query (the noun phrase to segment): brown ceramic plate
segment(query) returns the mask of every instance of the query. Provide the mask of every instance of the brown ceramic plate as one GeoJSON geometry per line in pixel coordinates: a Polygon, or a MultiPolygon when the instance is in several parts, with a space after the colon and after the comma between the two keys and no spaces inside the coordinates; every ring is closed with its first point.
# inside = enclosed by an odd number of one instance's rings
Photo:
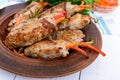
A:
{"type": "MultiPolygon", "coordinates": [[[[98,54],[98,53],[95,52],[88,49],[85,49],[89,55],[89,58],[86,58],[77,52],[72,52],[68,57],[64,58],[55,59],[51,60],[35,59],[29,58],[24,58],[19,56],[15,54],[9,49],[5,46],[3,42],[5,38],[6,34],[6,30],[5,30],[9,22],[12,18],[15,13],[26,6],[28,5],[25,3],[21,3],[23,4],[19,4],[8,7],[1,11],[0,12],[1,13],[0,16],[2,15],[2,17],[0,19],[0,66],[1,68],[13,73],[24,76],[35,77],[45,78],[56,77],[68,75],[74,73],[83,69],[88,66],[97,58],[98,54]]],[[[102,40],[101,35],[97,27],[92,23],[91,23],[83,29],[83,33],[84,32],[86,36],[85,41],[92,40],[90,39],[94,40],[94,46],[100,49],[101,49],[102,44],[102,40]]]]}

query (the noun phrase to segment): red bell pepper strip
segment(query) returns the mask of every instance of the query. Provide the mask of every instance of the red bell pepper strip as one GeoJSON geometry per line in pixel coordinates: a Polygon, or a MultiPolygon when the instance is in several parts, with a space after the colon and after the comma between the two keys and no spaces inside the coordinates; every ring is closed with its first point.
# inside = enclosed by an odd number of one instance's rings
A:
{"type": "Polygon", "coordinates": [[[54,17],[55,21],[56,20],[62,17],[66,17],[65,16],[62,12],[61,14],[59,14],[55,16],[54,17]]]}
{"type": "Polygon", "coordinates": [[[62,11],[58,14],[59,15],[54,16],[54,19],[56,23],[58,23],[65,19],[66,13],[64,10],[62,11]]]}

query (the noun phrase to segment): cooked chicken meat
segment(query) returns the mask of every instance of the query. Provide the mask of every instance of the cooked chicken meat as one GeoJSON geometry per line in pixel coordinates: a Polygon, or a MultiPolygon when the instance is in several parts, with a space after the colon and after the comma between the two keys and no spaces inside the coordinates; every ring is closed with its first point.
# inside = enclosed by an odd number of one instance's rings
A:
{"type": "Polygon", "coordinates": [[[58,40],[44,40],[32,45],[33,46],[31,46],[27,48],[26,48],[24,52],[26,56],[29,56],[35,58],[40,58],[51,59],[59,57],[65,57],[69,54],[68,49],[64,46],[67,44],[73,42],[79,42],[84,40],[82,39],[86,36],[81,32],[83,31],[77,30],[62,30],[64,31],[59,31],[56,38],[58,40]]]}
{"type": "Polygon", "coordinates": [[[11,31],[7,36],[5,40],[5,44],[8,48],[12,49],[18,47],[22,47],[32,45],[32,44],[41,40],[52,33],[56,31],[57,29],[54,24],[53,24],[49,22],[45,19],[42,19],[40,20],[36,18],[35,19],[31,19],[27,21],[25,21],[20,24],[11,31]]]}
{"type": "Polygon", "coordinates": [[[61,30],[63,31],[58,31],[57,34],[57,39],[60,40],[60,39],[65,40],[69,42],[79,42],[83,41],[83,39],[85,36],[81,30],[61,30]]]}
{"type": "Polygon", "coordinates": [[[89,42],[83,42],[83,39],[85,36],[81,30],[85,26],[90,23],[90,17],[86,15],[83,15],[79,13],[80,11],[87,7],[88,8],[92,6],[88,5],[83,5],[83,2],[80,6],[78,5],[73,5],[69,2],[65,2],[44,11],[43,10],[44,6],[48,5],[45,3],[46,4],[41,3],[33,2],[24,9],[16,14],[9,24],[8,31],[10,31],[6,37],[4,42],[6,46],[10,49],[13,49],[14,52],[22,56],[27,56],[35,58],[38,58],[51,59],[59,57],[66,57],[69,53],[68,49],[73,49],[79,52],[85,56],[88,57],[87,53],[86,51],[79,48],[79,46],[88,48],[92,49],[97,52],[102,54],[104,57],[105,55],[106,54],[92,46],[87,43],[89,42]]]}
{"type": "Polygon", "coordinates": [[[66,57],[69,53],[69,51],[68,51],[70,48],[73,49],[80,51],[86,56],[87,56],[86,52],[79,49],[78,50],[79,43],[82,43],[83,39],[85,36],[81,30],[83,27],[90,23],[90,18],[89,16],[80,14],[79,12],[85,8],[91,6],[79,5],[73,5],[69,2],[65,2],[61,4],[55,6],[51,8],[44,11],[43,10],[43,9],[45,5],[39,5],[39,3],[34,2],[32,3],[24,9],[16,14],[13,19],[13,20],[10,21],[8,29],[10,31],[6,37],[4,42],[6,46],[10,49],[13,49],[14,53],[15,52],[15,48],[17,48],[16,50],[20,50],[17,52],[21,52],[22,50],[23,55],[24,55],[35,58],[40,58],[51,59],[59,57],[66,57]],[[74,46],[68,46],[72,44],[74,46]],[[36,16],[37,17],[34,17],[34,13],[36,16]],[[37,15],[36,14],[37,11],[37,15]]]}
{"type": "Polygon", "coordinates": [[[90,17],[91,16],[81,14],[79,13],[76,14],[71,17],[70,18],[70,19],[65,21],[59,25],[59,29],[61,30],[62,29],[66,29],[64,28],[75,30],[84,28],[85,26],[89,24],[91,20],[90,17]]]}
{"type": "Polygon", "coordinates": [[[39,4],[38,2],[33,2],[30,4],[25,8],[17,13],[16,14],[13,19],[12,19],[8,25],[9,27],[8,26],[8,31],[11,31],[13,27],[14,29],[14,27],[18,25],[15,24],[18,19],[20,19],[19,22],[19,23],[25,20],[27,20],[31,18],[34,18],[40,16],[40,14],[43,10],[44,6],[39,4]]]}
{"type": "MultiPolygon", "coordinates": [[[[57,24],[61,21],[66,17],[66,13],[68,16],[68,13],[71,13],[66,11],[67,9],[65,8],[69,8],[67,6],[67,4],[70,4],[70,2],[65,2],[67,3],[63,3],[56,6],[47,10],[42,13],[41,12],[42,16],[39,19],[35,18],[23,21],[19,23],[16,27],[12,29],[10,33],[9,32],[5,40],[5,42],[4,40],[6,46],[11,49],[19,47],[22,47],[29,46],[39,41],[40,41],[45,38],[54,33],[58,31],[58,29],[57,24]],[[58,15],[60,15],[61,17],[62,14],[62,19],[60,16],[60,19],[57,18],[59,18],[58,15]]],[[[76,25],[79,19],[75,20],[76,21],[72,20],[73,18],[74,20],[74,16],[70,21],[70,22],[69,22],[70,28],[73,29],[74,26],[70,23],[71,22],[73,21],[75,23],[73,23],[75,26],[76,27],[80,25],[76,25]],[[71,25],[72,25],[72,28],[71,27],[71,25]]],[[[71,6],[75,6],[77,5],[72,5],[71,3],[71,6]]],[[[80,16],[78,13],[77,16],[80,16]]],[[[88,18],[87,16],[86,18],[88,18]]]]}
{"type": "MultiPolygon", "coordinates": [[[[6,46],[11,49],[18,47],[23,47],[31,45],[45,38],[51,34],[52,33],[56,32],[57,29],[56,24],[54,17],[55,16],[57,16],[60,12],[61,14],[61,11],[57,12],[59,11],[55,12],[54,10],[54,12],[48,15],[44,16],[43,16],[39,19],[36,18],[35,20],[34,18],[32,19],[26,20],[20,23],[10,31],[6,37],[5,41],[4,41],[6,46]]],[[[50,9],[44,12],[42,13],[46,13],[50,11],[50,9]]],[[[62,11],[65,9],[61,9],[62,11]]]]}
{"type": "Polygon", "coordinates": [[[26,56],[32,57],[35,58],[42,58],[40,57],[47,59],[52,59],[58,57],[66,57],[69,53],[67,48],[66,50],[65,44],[67,44],[67,41],[61,40],[54,40],[56,41],[52,40],[54,41],[50,40],[43,40],[45,41],[41,41],[35,44],[34,44],[31,46],[27,48],[26,48],[24,52],[26,56]]]}

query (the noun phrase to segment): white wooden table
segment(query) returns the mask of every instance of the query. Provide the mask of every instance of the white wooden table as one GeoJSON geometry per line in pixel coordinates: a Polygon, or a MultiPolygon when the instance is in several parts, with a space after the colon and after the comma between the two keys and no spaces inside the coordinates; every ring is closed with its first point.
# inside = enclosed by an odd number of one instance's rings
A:
{"type": "Polygon", "coordinates": [[[83,70],[79,72],[75,73],[74,74],[62,77],[54,78],[43,78],[45,79],[39,78],[35,78],[25,77],[17,75],[14,74],[6,71],[2,69],[0,69],[0,80],[120,80],[120,64],[119,60],[120,62],[120,56],[119,58],[120,54],[120,7],[118,7],[114,12],[105,14],[101,14],[96,12],[96,18],[97,16],[100,20],[100,22],[101,23],[97,24],[102,34],[103,41],[103,45],[102,49],[107,55],[106,57],[102,57],[100,54],[99,56],[92,64],[83,70]]]}

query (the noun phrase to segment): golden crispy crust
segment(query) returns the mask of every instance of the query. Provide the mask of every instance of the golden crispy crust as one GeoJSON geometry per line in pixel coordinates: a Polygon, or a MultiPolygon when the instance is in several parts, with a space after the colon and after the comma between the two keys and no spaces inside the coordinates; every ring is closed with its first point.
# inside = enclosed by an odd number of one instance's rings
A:
{"type": "MultiPolygon", "coordinates": [[[[33,17],[31,16],[34,15],[36,11],[40,10],[39,11],[39,13],[43,11],[43,7],[41,4],[40,6],[38,2],[33,2],[26,7],[20,11],[15,14],[14,18],[10,21],[8,25],[9,27],[8,26],[7,30],[10,31],[16,26],[14,25],[19,15],[20,16],[21,16],[20,22],[27,20],[33,17]]],[[[36,14],[36,16],[39,16],[39,14],[36,14]]]]}
{"type": "Polygon", "coordinates": [[[47,59],[51,59],[59,57],[65,57],[69,54],[68,49],[66,49],[65,45],[72,42],[79,42],[83,40],[82,38],[86,37],[85,36],[82,32],[83,31],[77,30],[62,30],[64,31],[59,31],[57,34],[57,35],[56,39],[58,40],[44,40],[32,45],[33,46],[27,47],[29,48],[26,48],[24,52],[26,56],[29,56],[35,58],[42,58],[40,57],[47,59]]]}
{"type": "Polygon", "coordinates": [[[65,40],[69,42],[78,42],[83,41],[83,39],[85,36],[81,30],[61,30],[63,31],[59,31],[57,34],[57,39],[60,39],[65,40]]]}
{"type": "Polygon", "coordinates": [[[55,26],[51,23],[44,19],[40,20],[36,20],[36,18],[34,21],[30,21],[29,19],[29,23],[23,24],[22,26],[22,24],[17,27],[8,34],[5,40],[5,45],[9,48],[11,49],[17,47],[22,47],[32,45],[32,44],[41,40],[52,33],[56,30],[55,26]]]}
{"type": "MultiPolygon", "coordinates": [[[[31,47],[27,47],[24,51],[25,55],[28,56],[36,58],[40,58],[41,57],[47,59],[49,58],[50,59],[58,57],[65,57],[69,54],[68,49],[66,49],[65,45],[68,43],[76,41],[74,42],[79,42],[83,40],[84,34],[79,30],[67,30],[59,32],[58,31],[57,39],[59,40],[51,41],[40,41],[55,32],[57,31],[56,23],[53,22],[55,22],[52,18],[60,12],[66,9],[66,3],[63,3],[47,10],[42,13],[42,17],[39,19],[33,19],[26,21],[25,21],[21,23],[9,33],[5,40],[5,44],[8,48],[12,49],[18,47],[22,47],[29,46],[31,47]],[[53,13],[52,15],[50,14],[53,13]],[[48,15],[49,13],[49,17],[48,15]]],[[[85,21],[81,19],[84,17],[87,19],[87,17],[85,16],[82,17],[81,15],[77,14],[76,16],[72,17],[67,25],[69,26],[69,29],[81,29],[81,26],[79,25],[82,25],[82,29],[84,25],[89,24],[85,21]],[[79,23],[83,21],[84,21],[83,23],[79,24],[79,23]],[[71,26],[72,21],[74,24],[72,25],[71,26]],[[75,23],[76,26],[74,26],[75,23]],[[77,19],[78,18],[80,19],[77,19]]]]}
{"type": "Polygon", "coordinates": [[[67,2],[66,2],[59,4],[51,8],[44,11],[44,12],[40,15],[45,16],[52,13],[56,12],[56,10],[60,8],[64,10],[65,10],[65,5],[66,7],[67,2]]]}
{"type": "Polygon", "coordinates": [[[45,41],[41,41],[35,44],[34,44],[31,46],[27,48],[26,48],[24,52],[26,56],[28,56],[36,58],[42,58],[40,57],[47,59],[52,59],[58,57],[65,57],[69,54],[68,49],[66,49],[64,45],[68,43],[67,42],[63,40],[54,40],[56,41],[48,40],[43,40],[45,41]]]}
{"type": "Polygon", "coordinates": [[[64,22],[60,24],[59,23],[59,28],[60,30],[65,29],[69,29],[73,30],[82,29],[91,22],[91,20],[90,16],[81,14],[79,13],[74,14],[71,18],[70,16],[70,19],[69,19],[64,22]]]}
{"type": "Polygon", "coordinates": [[[54,33],[57,29],[55,22],[52,18],[60,12],[65,9],[64,7],[66,3],[62,3],[62,4],[56,6],[45,11],[41,14],[43,16],[39,19],[32,19],[25,21],[21,22],[18,26],[12,29],[12,30],[7,36],[5,40],[5,44],[8,48],[13,49],[11,48],[22,47],[32,45],[34,43],[39,41],[43,39],[52,33],[54,33]],[[58,8],[60,9],[55,9],[58,8]],[[45,15],[48,14],[50,15],[45,15]],[[53,8],[53,12],[52,10],[53,8]],[[53,14],[50,14],[51,13],[53,14]]]}

